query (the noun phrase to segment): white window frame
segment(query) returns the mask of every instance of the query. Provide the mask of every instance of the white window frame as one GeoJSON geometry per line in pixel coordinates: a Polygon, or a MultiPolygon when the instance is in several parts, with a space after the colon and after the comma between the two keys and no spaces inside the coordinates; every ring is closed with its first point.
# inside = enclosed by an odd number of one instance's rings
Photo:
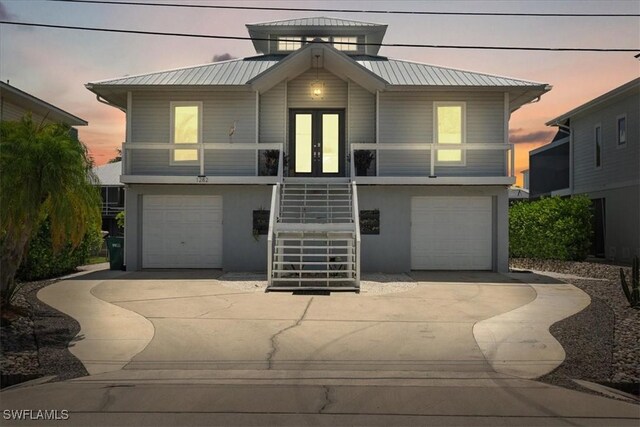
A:
{"type": "Polygon", "coordinates": [[[303,36],[293,36],[279,35],[278,37],[277,35],[276,50],[279,52],[293,52],[298,50],[305,44],[303,36]],[[300,44],[299,48],[289,49],[281,49],[280,44],[282,43],[287,46],[296,42],[300,44]],[[285,40],[291,40],[289,41],[284,41],[285,40]]]}
{"type": "Polygon", "coordinates": [[[616,117],[615,126],[615,131],[616,137],[615,135],[616,147],[619,148],[624,148],[627,146],[628,136],[628,122],[627,115],[625,114],[621,114],[616,117]],[[625,140],[624,142],[620,142],[620,134],[618,126],[619,125],[619,121],[620,119],[624,119],[625,125],[625,140]]]}
{"type": "Polygon", "coordinates": [[[593,136],[594,144],[594,165],[595,169],[601,169],[603,162],[603,147],[602,132],[602,128],[601,123],[594,124],[594,132],[593,136]],[[599,129],[600,157],[600,165],[598,165],[598,154],[597,148],[598,140],[597,142],[598,133],[599,129]]]}
{"type": "MultiPolygon", "coordinates": [[[[202,143],[203,131],[203,101],[170,101],[170,144],[175,145],[175,107],[186,106],[196,106],[198,109],[198,144],[202,143]]],[[[182,165],[180,166],[189,165],[200,165],[200,151],[196,147],[197,155],[196,160],[190,160],[176,161],[175,158],[174,150],[171,150],[170,155],[170,165],[182,165]]]]}
{"type": "MultiPolygon", "coordinates": [[[[354,39],[353,43],[358,43],[358,36],[334,36],[331,41],[334,48],[342,52],[349,52],[351,53],[358,52],[359,45],[355,44],[350,44],[346,45],[342,44],[335,44],[340,42],[336,42],[336,39],[354,39]]],[[[341,42],[346,42],[351,43],[351,41],[341,40],[341,42]]]]}
{"type": "MultiPolygon", "coordinates": [[[[462,126],[462,139],[460,144],[459,144],[461,152],[461,161],[439,161],[438,159],[437,150],[434,156],[435,165],[440,166],[466,166],[466,152],[463,148],[466,143],[467,139],[466,110],[466,101],[433,101],[433,140],[434,144],[439,144],[438,137],[438,114],[437,116],[438,107],[443,106],[461,106],[462,118],[461,122],[462,126]]],[[[456,147],[451,149],[457,149],[456,147]]]]}

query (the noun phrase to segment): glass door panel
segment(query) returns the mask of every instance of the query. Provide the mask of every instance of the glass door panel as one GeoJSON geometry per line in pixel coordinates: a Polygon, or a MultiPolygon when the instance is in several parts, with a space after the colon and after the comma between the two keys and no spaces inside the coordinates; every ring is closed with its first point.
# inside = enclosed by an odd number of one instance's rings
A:
{"type": "Polygon", "coordinates": [[[312,114],[299,114],[295,114],[295,170],[294,168],[295,173],[312,173],[312,114]]]}
{"type": "Polygon", "coordinates": [[[339,153],[340,153],[339,114],[330,114],[324,113],[322,116],[322,173],[338,173],[340,160],[339,153]]]}

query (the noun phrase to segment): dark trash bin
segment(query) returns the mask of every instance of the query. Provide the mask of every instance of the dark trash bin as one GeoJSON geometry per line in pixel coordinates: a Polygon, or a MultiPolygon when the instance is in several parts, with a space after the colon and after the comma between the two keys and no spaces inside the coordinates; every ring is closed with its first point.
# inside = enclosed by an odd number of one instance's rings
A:
{"type": "Polygon", "coordinates": [[[123,270],[124,261],[124,237],[111,236],[106,238],[106,240],[109,257],[110,270],[123,270]]]}

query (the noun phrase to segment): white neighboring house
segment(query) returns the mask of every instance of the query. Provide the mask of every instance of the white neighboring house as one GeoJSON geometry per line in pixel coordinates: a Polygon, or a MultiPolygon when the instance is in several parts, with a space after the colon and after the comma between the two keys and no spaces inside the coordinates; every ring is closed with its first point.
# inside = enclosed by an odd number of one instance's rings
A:
{"type": "Polygon", "coordinates": [[[101,210],[102,214],[102,230],[109,232],[110,235],[119,235],[121,232],[118,227],[115,218],[117,214],[124,210],[124,204],[125,200],[124,191],[124,185],[120,181],[122,162],[114,162],[100,166],[94,167],[93,171],[99,179],[102,202],[101,210]]]}
{"type": "Polygon", "coordinates": [[[357,289],[361,271],[406,272],[413,270],[508,270],[508,189],[514,182],[513,146],[507,141],[510,114],[550,90],[547,84],[384,57],[378,53],[387,25],[322,17],[279,21],[247,25],[258,56],[87,83],[87,88],[115,107],[126,111],[127,122],[121,181],[126,185],[126,265],[129,270],[152,268],[220,268],[233,271],[268,271],[270,288],[290,289],[301,286],[357,289]]]}

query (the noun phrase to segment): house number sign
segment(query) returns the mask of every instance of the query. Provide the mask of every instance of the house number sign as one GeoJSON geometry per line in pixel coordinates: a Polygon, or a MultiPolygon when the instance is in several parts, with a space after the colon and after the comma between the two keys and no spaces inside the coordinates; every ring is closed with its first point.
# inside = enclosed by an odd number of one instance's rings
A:
{"type": "Polygon", "coordinates": [[[208,181],[208,177],[206,176],[197,176],[197,183],[207,183],[208,181]]]}

